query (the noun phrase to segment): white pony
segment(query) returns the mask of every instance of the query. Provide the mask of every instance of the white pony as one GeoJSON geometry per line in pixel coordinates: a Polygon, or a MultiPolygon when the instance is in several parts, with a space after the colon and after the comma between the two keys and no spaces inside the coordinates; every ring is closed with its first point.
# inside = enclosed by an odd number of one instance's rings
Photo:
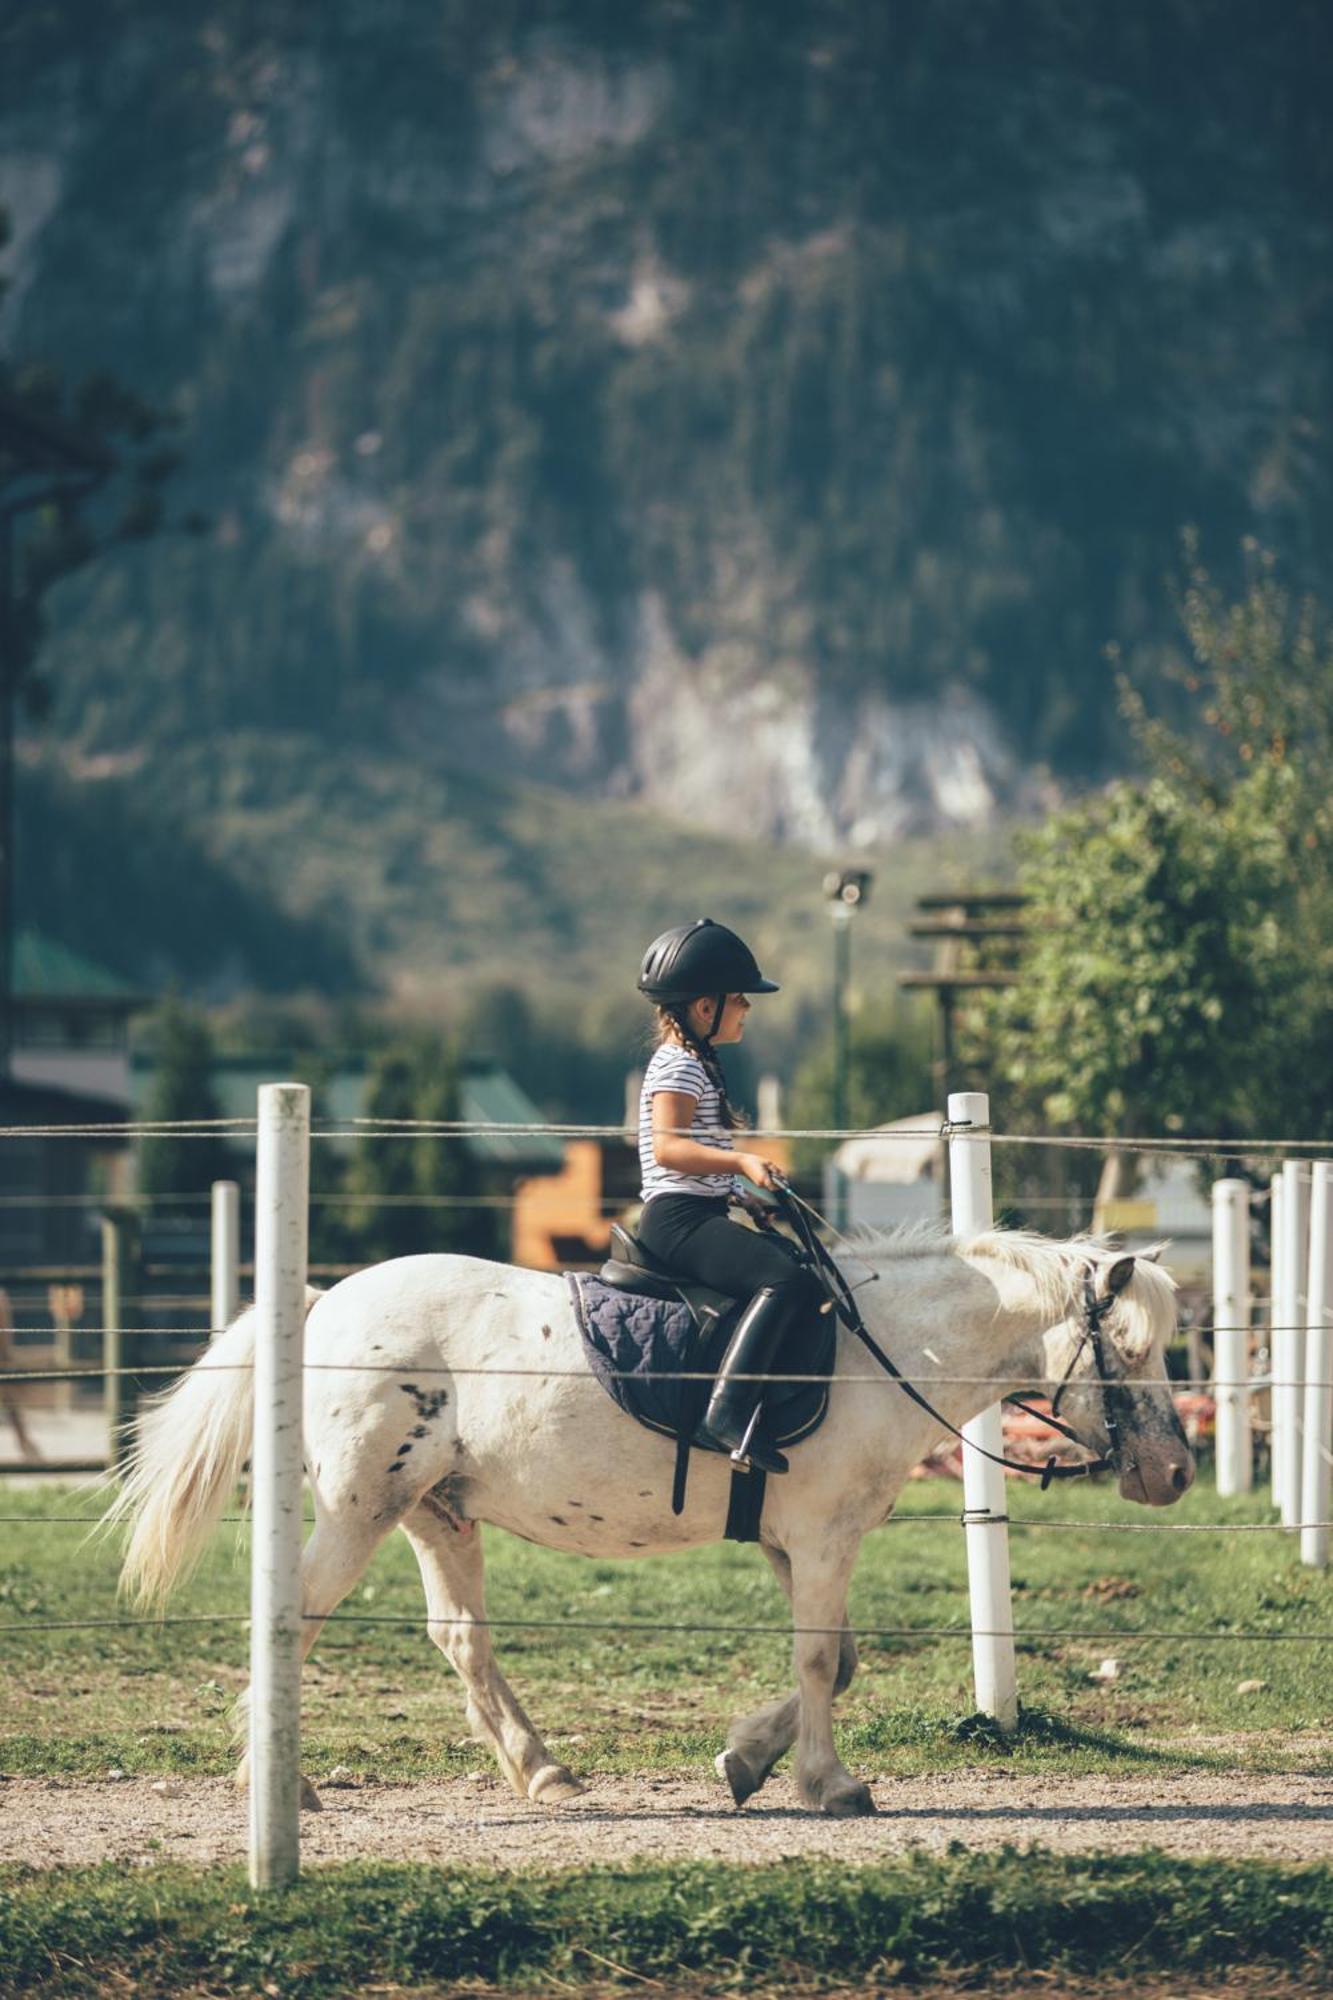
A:
{"type": "MultiPolygon", "coordinates": [[[[507,1780],[523,1798],[558,1805],[583,1789],[547,1748],[496,1664],[485,1609],[480,1521],[544,1546],[602,1559],[671,1553],[722,1538],[731,1468],[721,1456],[695,1452],[684,1512],[670,1513],[674,1445],[621,1413],[589,1373],[565,1278],[454,1255],[420,1255],[370,1268],[309,1299],[304,1402],[305,1461],[316,1513],[302,1565],[306,1653],[385,1537],[400,1526],[415,1550],[426,1592],[428,1632],[464,1681],[470,1726],[490,1741],[507,1780]]],[[[991,1231],[966,1242],[919,1231],[863,1241],[843,1263],[873,1336],[948,1422],[959,1426],[1007,1391],[1068,1377],[1061,1413],[1094,1454],[1108,1451],[1105,1394],[1085,1328],[1085,1277],[1109,1305],[1102,1329],[1106,1372],[1115,1385],[1121,1494],[1149,1505],[1171,1504],[1193,1481],[1193,1463],[1166,1386],[1163,1352],[1175,1322],[1174,1283],[1155,1263],[1120,1255],[1093,1238],[1058,1243],[1027,1233],[991,1231]]],[[[846,1621],[849,1580],[863,1535],[887,1519],[905,1479],[942,1433],[841,1329],[827,1416],[819,1432],[793,1449],[789,1474],[769,1479],[760,1542],[792,1607],[797,1692],[734,1723],[717,1767],[740,1805],[795,1743],[798,1792],[808,1806],[839,1817],[874,1811],[868,1789],[844,1768],[833,1747],[832,1700],[850,1683],[858,1658],[846,1621]]],[[[142,1601],[160,1601],[195,1557],[230,1496],[251,1449],[254,1311],[247,1310],[140,1423],[130,1471],[112,1513],[134,1523],[121,1581],[142,1601]]]]}

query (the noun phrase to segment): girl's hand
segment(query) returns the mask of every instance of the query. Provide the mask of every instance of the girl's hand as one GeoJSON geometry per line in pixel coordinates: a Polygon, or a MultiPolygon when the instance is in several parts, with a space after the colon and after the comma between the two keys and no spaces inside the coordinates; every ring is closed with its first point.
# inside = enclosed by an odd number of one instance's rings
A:
{"type": "Polygon", "coordinates": [[[774,1176],[780,1172],[776,1165],[753,1153],[738,1152],[734,1159],[734,1165],[743,1176],[760,1188],[771,1190],[776,1186],[774,1176]]]}

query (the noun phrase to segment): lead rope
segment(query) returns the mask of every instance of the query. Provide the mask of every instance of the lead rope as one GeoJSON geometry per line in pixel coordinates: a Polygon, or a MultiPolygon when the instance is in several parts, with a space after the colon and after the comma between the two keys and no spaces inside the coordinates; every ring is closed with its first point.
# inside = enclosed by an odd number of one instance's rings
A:
{"type": "MultiPolygon", "coordinates": [[[[821,1281],[836,1315],[906,1395],[938,1424],[972,1450],[1005,1469],[1031,1475],[1035,1467],[988,1451],[948,1421],[895,1365],[867,1330],[844,1274],[814,1232],[806,1213],[819,1221],[818,1213],[779,1177],[774,1181],[779,1207],[796,1234],[807,1264],[821,1281]]],[[[1100,1301],[1093,1294],[1091,1276],[1084,1272],[1085,1332],[1057,1394],[1062,1392],[1084,1346],[1090,1338],[1103,1387],[1110,1455],[1075,1466],[1062,1466],[1052,1455],[1042,1470],[1040,1485],[1044,1492],[1053,1480],[1086,1477],[1113,1468],[1119,1448],[1119,1429],[1110,1407],[1109,1384],[1105,1375],[1100,1322],[1114,1302],[1110,1297],[1100,1301]]],[[[1040,1418],[1085,1450],[1079,1437],[1055,1416],[1040,1418]]],[[[1029,1415],[1040,1415],[1019,1402],[1029,1415]]]]}

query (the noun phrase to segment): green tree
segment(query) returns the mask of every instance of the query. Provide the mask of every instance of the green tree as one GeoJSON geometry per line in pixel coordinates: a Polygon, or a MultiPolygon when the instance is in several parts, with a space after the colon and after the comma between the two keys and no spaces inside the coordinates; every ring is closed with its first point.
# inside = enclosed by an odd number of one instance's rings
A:
{"type": "MultiPolygon", "coordinates": [[[[81,491],[72,485],[34,510],[31,523],[19,542],[4,634],[6,690],[20,693],[30,714],[44,715],[51,698],[35,664],[46,632],[45,599],[58,583],[119,544],[143,541],[166,527],[164,487],[181,466],[181,453],[173,439],[182,422],[178,414],[157,409],[104,371],[70,384],[52,364],[39,360],[16,362],[0,354],[0,468],[11,458],[26,469],[34,446],[31,425],[85,469],[81,491]]],[[[198,536],[210,525],[200,514],[190,513],[178,525],[187,533],[198,536]]],[[[0,207],[0,251],[9,241],[12,229],[7,212],[0,207]]],[[[8,288],[8,279],[0,273],[0,300],[8,288]]]]}
{"type": "MultiPolygon", "coordinates": [[[[309,1253],[312,1264],[339,1264],[354,1260],[354,1248],[349,1236],[343,1199],[347,1191],[349,1162],[340,1149],[316,1135],[311,1146],[309,1166],[309,1253]]],[[[294,1050],[285,1067],[293,1079],[309,1085],[311,1092],[311,1122],[314,1133],[334,1122],[330,1106],[331,1087],[338,1067],[335,1048],[317,1046],[294,1050]]],[[[278,1045],[278,1036],[257,1037],[249,1046],[278,1045]]]]}
{"type": "MultiPolygon", "coordinates": [[[[208,1124],[222,1115],[212,1082],[214,1053],[210,1031],[204,1017],[173,998],[162,1007],[156,1023],[156,1057],[153,1083],[144,1115],[147,1122],[208,1124]]],[[[233,1166],[225,1139],[219,1134],[194,1138],[179,1138],[169,1135],[145,1137],[140,1150],[139,1179],[143,1192],[154,1195],[206,1192],[215,1179],[232,1177],[233,1166]]]]}
{"type": "MultiPolygon", "coordinates": [[[[1140,784],[1120,784],[1057,814],[1027,842],[1021,881],[1029,896],[1032,931],[1018,983],[979,1012],[1005,1114],[1040,1128],[1116,1135],[1240,1137],[1278,1129],[1315,1137],[1333,1128],[1333,1106],[1318,1085],[1332,1047],[1326,993],[1333,957],[1327,866],[1333,831],[1324,775],[1333,734],[1333,659],[1315,607],[1290,601],[1267,558],[1256,554],[1243,597],[1230,604],[1206,576],[1192,547],[1181,609],[1188,649],[1175,674],[1198,718],[1188,732],[1164,723],[1122,682],[1123,707],[1150,776],[1140,784]]],[[[1102,1193],[1113,1190],[1119,1162],[1113,1155],[1102,1193]]]]}
{"type": "Polygon", "coordinates": [[[1207,803],[1155,780],[1142,787],[1123,784],[1054,816],[1027,843],[1022,883],[1030,898],[1031,932],[1017,986],[1003,989],[992,1009],[995,1067],[1017,1101],[1055,1130],[1136,1135],[1239,1133],[1270,1113],[1263,1094],[1272,1070],[1279,1008],[1299,971],[1292,939],[1291,885],[1281,838],[1257,816],[1207,803]]]}
{"type": "MultiPolygon", "coordinates": [[[[345,1215],[349,1254],[370,1262],[430,1250],[448,1250],[480,1255],[495,1254],[497,1234],[492,1213],[477,1199],[484,1194],[481,1175],[464,1139],[440,1134],[415,1135],[401,1132],[360,1138],[347,1174],[346,1192],[355,1199],[345,1215]]],[[[420,1035],[385,1046],[374,1062],[365,1103],[366,1118],[456,1122],[461,1116],[458,1060],[451,1047],[437,1036],[420,1035]]]]}
{"type": "MultiPolygon", "coordinates": [[[[924,1008],[909,1008],[892,999],[854,1014],[849,1049],[847,1104],[851,1127],[868,1127],[912,1115],[933,1102],[930,1025],[924,1008]]],[[[815,1044],[794,1073],[790,1095],[790,1123],[795,1127],[827,1127],[833,1122],[835,1039],[831,1030],[815,1044]]],[[[796,1165],[803,1174],[816,1171],[828,1148],[824,1141],[797,1142],[796,1165]]]]}
{"type": "Polygon", "coordinates": [[[484,985],[466,1004],[461,1015],[460,1043],[470,1058],[502,1067],[553,1120],[611,1122],[621,1115],[627,1062],[643,1035],[649,1015],[636,993],[592,992],[578,1008],[537,997],[507,981],[484,985]]]}

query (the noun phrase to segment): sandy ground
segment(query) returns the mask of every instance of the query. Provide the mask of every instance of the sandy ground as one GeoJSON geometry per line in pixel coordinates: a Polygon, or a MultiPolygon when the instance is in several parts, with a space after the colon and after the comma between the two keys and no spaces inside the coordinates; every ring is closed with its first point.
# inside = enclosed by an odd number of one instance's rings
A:
{"type": "MultiPolygon", "coordinates": [[[[100,1408],[80,1408],[67,1412],[41,1408],[23,1410],[27,1433],[44,1461],[106,1459],[109,1437],[105,1412],[100,1408]]],[[[0,1478],[30,1489],[50,1482],[50,1473],[28,1473],[14,1433],[8,1421],[0,1415],[0,1478]]],[[[98,1474],[60,1475],[61,1486],[84,1486],[96,1483],[98,1474]]],[[[15,1365],[26,1366],[20,1356],[15,1365]]]]}
{"type": "MultiPolygon", "coordinates": [[[[1333,1777],[1193,1774],[1168,1778],[1063,1778],[967,1772],[925,1780],[880,1779],[874,1786],[878,1816],[835,1823],[800,1808],[789,1779],[777,1778],[739,1813],[715,1783],[675,1776],[598,1779],[579,1800],[556,1810],[527,1806],[489,1775],[436,1783],[325,1785],[322,1811],[302,1817],[303,1858],[309,1863],[370,1859],[514,1867],[706,1857],[758,1862],[811,1854],[863,1863],[918,1847],[938,1851],[954,1840],[975,1849],[1034,1844],[1069,1852],[1159,1847],[1173,1854],[1326,1861],[1333,1857],[1333,1777]]],[[[44,1866],[115,1859],[146,1864],[170,1858],[202,1864],[245,1858],[245,1806],[223,1779],[76,1781],[16,1778],[0,1783],[0,1860],[44,1866]]]]}

